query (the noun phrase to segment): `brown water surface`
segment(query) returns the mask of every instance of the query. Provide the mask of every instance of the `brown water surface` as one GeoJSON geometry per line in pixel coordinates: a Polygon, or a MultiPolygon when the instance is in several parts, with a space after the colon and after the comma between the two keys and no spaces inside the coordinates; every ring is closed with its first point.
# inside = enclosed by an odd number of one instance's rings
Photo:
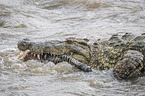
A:
{"type": "Polygon", "coordinates": [[[145,96],[145,77],[140,77],[136,80],[132,82],[120,82],[112,78],[112,69],[103,71],[95,70],[94,72],[86,73],[82,72],[78,70],[72,66],[66,63],[62,63],[55,65],[51,62],[46,64],[38,62],[33,60],[24,62],[18,59],[19,52],[17,48],[17,42],[24,38],[29,38],[34,41],[59,40],[63,40],[66,38],[71,37],[88,38],[92,42],[99,38],[109,38],[113,34],[118,33],[123,34],[127,32],[131,32],[137,35],[145,32],[145,0],[0,0],[0,96],[65,96],[117,96],[145,96]]]}

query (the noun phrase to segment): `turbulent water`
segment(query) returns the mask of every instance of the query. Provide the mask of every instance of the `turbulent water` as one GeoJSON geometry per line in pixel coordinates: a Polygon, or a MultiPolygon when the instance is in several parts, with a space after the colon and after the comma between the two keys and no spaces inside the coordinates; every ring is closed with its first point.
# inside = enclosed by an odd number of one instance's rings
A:
{"type": "Polygon", "coordinates": [[[24,38],[29,38],[34,41],[59,40],[65,40],[65,38],[71,37],[88,38],[92,42],[99,38],[109,38],[112,34],[117,33],[123,34],[126,32],[134,33],[136,35],[140,34],[145,32],[145,0],[0,0],[0,96],[65,96],[117,96],[115,95],[124,96],[145,96],[145,76],[139,78],[133,81],[121,82],[118,81],[113,78],[111,73],[112,69],[103,71],[95,70],[94,72],[86,73],[78,70],[74,67],[64,62],[56,65],[51,62],[46,64],[42,63],[32,60],[24,62],[18,59],[19,52],[17,48],[17,42],[24,38]]]}

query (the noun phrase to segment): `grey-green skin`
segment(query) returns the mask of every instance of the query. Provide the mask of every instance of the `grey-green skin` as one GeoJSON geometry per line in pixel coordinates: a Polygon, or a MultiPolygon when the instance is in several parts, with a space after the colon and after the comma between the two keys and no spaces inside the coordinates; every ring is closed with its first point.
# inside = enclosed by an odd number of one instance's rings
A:
{"type": "Polygon", "coordinates": [[[113,35],[109,40],[102,40],[98,39],[97,41],[92,44],[89,44],[89,40],[87,39],[83,39],[69,38],[64,41],[53,41],[43,42],[36,43],[38,42],[32,42],[28,39],[24,39],[18,42],[18,49],[23,51],[28,50],[30,50],[27,54],[23,59],[23,61],[26,61],[32,59],[37,59],[41,61],[51,61],[55,63],[56,64],[60,62],[65,61],[69,63],[86,72],[89,72],[93,70],[91,68],[102,70],[106,70],[112,68],[113,68],[113,75],[116,79],[121,80],[127,80],[136,77],[140,76],[145,70],[145,33],[139,36],[135,36],[131,33],[127,33],[122,36],[121,36],[117,34],[113,35]]]}

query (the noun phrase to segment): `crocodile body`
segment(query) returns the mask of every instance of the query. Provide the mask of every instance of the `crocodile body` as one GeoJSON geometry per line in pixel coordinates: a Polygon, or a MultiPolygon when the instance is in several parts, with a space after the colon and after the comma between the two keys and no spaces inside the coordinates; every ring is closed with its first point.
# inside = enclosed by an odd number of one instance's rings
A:
{"type": "Polygon", "coordinates": [[[24,39],[18,42],[18,49],[22,51],[26,51],[26,53],[22,60],[25,61],[32,59],[36,59],[42,61],[47,61],[51,61],[55,63],[56,64],[64,61],[76,66],[78,68],[83,71],[88,72],[92,71],[92,67],[93,69],[106,70],[112,68],[113,68],[113,74],[116,79],[121,80],[128,80],[128,79],[140,76],[140,74],[144,73],[145,69],[145,33],[139,36],[135,36],[131,33],[127,33],[121,36],[117,34],[113,35],[110,39],[106,40],[102,40],[98,39],[97,41],[92,44],[89,44],[89,40],[87,39],[68,38],[64,41],[56,41],[38,42],[32,42],[28,39],[24,39]]]}

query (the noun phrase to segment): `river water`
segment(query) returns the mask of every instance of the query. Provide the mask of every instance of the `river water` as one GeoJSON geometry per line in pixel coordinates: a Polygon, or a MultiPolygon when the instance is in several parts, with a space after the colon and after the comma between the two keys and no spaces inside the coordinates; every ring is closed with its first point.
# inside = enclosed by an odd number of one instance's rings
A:
{"type": "Polygon", "coordinates": [[[119,82],[113,78],[111,73],[112,69],[103,71],[95,70],[94,72],[86,73],[80,71],[71,65],[64,62],[57,65],[55,65],[51,62],[46,64],[33,60],[28,61],[24,62],[18,59],[19,52],[17,48],[17,42],[24,38],[29,38],[34,41],[59,40],[65,40],[65,38],[71,37],[88,38],[92,42],[99,38],[109,38],[112,34],[117,33],[123,34],[126,32],[134,33],[136,35],[140,34],[145,32],[145,0],[0,0],[0,96],[65,96],[125,96],[145,96],[145,76],[137,78],[136,80],[119,82]]]}

